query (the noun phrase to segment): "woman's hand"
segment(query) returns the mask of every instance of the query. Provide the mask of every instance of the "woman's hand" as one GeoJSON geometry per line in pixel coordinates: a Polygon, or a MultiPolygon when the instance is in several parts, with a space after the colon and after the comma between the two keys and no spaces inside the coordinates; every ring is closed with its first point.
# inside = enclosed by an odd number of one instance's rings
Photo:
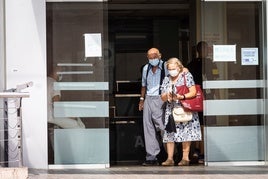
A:
{"type": "Polygon", "coordinates": [[[179,94],[175,94],[171,92],[169,92],[161,94],[161,97],[162,101],[166,101],[164,102],[169,101],[167,102],[182,100],[180,99],[184,99],[184,96],[179,94]]]}
{"type": "Polygon", "coordinates": [[[173,101],[183,100],[184,99],[184,95],[176,94],[174,95],[173,93],[173,101]]]}
{"type": "Polygon", "coordinates": [[[175,101],[177,102],[179,100],[184,99],[184,96],[179,94],[177,94],[170,92],[168,96],[169,97],[169,101],[172,101],[170,100],[175,101]]]}
{"type": "Polygon", "coordinates": [[[167,102],[165,101],[169,101],[169,103],[172,98],[169,92],[161,94],[161,97],[162,101],[167,102]]]}

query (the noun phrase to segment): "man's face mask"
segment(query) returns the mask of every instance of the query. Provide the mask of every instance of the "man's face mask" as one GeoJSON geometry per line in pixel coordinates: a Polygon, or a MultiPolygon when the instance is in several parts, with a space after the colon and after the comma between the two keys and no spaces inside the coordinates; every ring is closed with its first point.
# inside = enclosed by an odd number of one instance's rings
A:
{"type": "Polygon", "coordinates": [[[153,58],[155,59],[149,59],[149,63],[153,66],[157,66],[159,63],[159,59],[157,58],[153,58]]]}

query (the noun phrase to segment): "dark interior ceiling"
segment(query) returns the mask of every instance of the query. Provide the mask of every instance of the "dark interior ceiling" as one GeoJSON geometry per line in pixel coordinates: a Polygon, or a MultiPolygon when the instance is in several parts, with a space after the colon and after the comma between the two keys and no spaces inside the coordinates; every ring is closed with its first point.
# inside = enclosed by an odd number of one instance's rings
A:
{"type": "Polygon", "coordinates": [[[159,18],[163,17],[174,17],[178,18],[183,19],[189,16],[190,2],[190,0],[109,0],[108,3],[109,14],[109,18],[123,19],[126,18],[136,18],[134,19],[141,18],[150,18],[155,17],[159,18]]]}
{"type": "Polygon", "coordinates": [[[189,26],[189,18],[190,6],[196,1],[184,0],[108,0],[108,10],[109,28],[110,38],[114,36],[115,38],[116,50],[120,52],[131,51],[139,51],[143,52],[151,46],[152,46],[153,39],[156,32],[157,31],[153,31],[154,26],[155,22],[159,22],[159,20],[165,20],[162,22],[172,22],[168,24],[162,24],[161,28],[164,26],[168,27],[175,22],[181,23],[180,28],[184,28],[183,25],[187,29],[189,26]]]}

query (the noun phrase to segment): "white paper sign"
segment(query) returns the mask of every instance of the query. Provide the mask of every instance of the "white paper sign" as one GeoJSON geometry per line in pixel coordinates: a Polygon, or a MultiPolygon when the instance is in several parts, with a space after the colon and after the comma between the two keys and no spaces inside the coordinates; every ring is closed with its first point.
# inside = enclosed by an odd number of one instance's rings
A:
{"type": "Polygon", "coordinates": [[[241,64],[244,65],[258,65],[258,48],[241,48],[241,64]]]}
{"type": "Polygon", "coordinates": [[[235,62],[236,60],[236,45],[213,45],[213,61],[216,62],[235,62]]]}
{"type": "Polygon", "coordinates": [[[101,34],[99,33],[87,33],[89,34],[84,34],[85,42],[85,57],[102,57],[102,51],[101,38],[101,34]]]}

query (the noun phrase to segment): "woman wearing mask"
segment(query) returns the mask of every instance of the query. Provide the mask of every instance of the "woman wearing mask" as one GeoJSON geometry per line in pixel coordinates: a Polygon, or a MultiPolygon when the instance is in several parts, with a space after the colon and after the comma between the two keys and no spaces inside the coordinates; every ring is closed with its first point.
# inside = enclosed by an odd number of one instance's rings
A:
{"type": "MultiPolygon", "coordinates": [[[[167,103],[165,111],[165,119],[164,123],[167,127],[169,117],[172,113],[172,107],[181,106],[180,100],[194,97],[196,94],[196,90],[194,81],[191,72],[183,72],[183,66],[180,60],[176,58],[170,58],[166,63],[169,74],[167,77],[165,77],[161,86],[161,99],[167,103]],[[189,92],[183,95],[177,94],[176,86],[180,86],[184,85],[184,75],[186,79],[186,85],[189,89],[189,92]],[[170,87],[174,86],[174,88],[170,87]]],[[[177,164],[180,166],[188,166],[190,162],[189,156],[191,141],[201,141],[201,130],[197,111],[193,113],[192,121],[176,123],[176,132],[169,132],[165,129],[163,136],[163,142],[166,143],[168,157],[166,161],[161,164],[164,166],[174,166],[173,154],[174,155],[175,142],[182,142],[182,153],[183,151],[182,160],[177,164]]]]}

